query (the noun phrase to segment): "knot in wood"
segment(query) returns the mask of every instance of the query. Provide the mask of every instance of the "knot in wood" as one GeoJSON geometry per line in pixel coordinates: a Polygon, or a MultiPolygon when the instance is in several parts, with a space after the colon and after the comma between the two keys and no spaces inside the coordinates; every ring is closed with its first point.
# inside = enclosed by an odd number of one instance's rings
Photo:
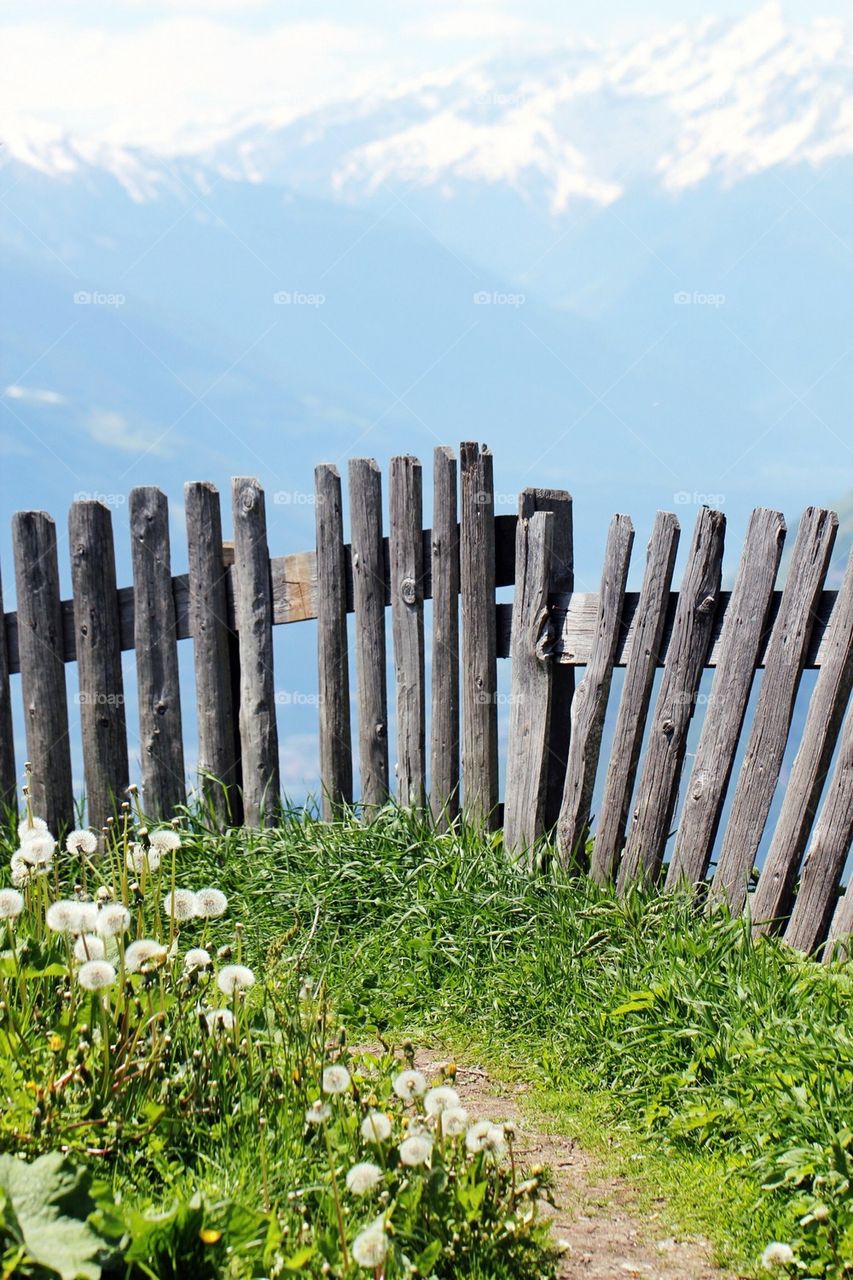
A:
{"type": "Polygon", "coordinates": [[[410,605],[416,603],[417,593],[416,583],[413,578],[407,577],[401,580],[400,589],[400,593],[402,598],[405,603],[410,605]]]}
{"type": "Polygon", "coordinates": [[[711,595],[707,595],[700,603],[697,609],[697,613],[705,615],[713,611],[715,604],[715,597],[711,595]]]}
{"type": "Polygon", "coordinates": [[[384,738],[386,730],[386,725],[382,722],[377,722],[375,726],[375,731],[376,737],[380,739],[384,738]]]}
{"type": "Polygon", "coordinates": [[[673,722],[667,719],[662,722],[661,729],[665,737],[669,738],[672,736],[675,727],[673,722]]]}

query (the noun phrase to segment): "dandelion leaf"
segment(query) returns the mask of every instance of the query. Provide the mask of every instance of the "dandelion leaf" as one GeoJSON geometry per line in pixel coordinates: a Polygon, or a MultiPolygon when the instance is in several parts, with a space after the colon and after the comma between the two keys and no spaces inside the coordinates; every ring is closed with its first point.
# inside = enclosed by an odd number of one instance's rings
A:
{"type": "Polygon", "coordinates": [[[58,1152],[53,1152],[26,1163],[8,1155],[0,1155],[0,1191],[6,1198],[5,1213],[6,1230],[26,1251],[26,1255],[32,1262],[65,1280],[101,1280],[101,1266],[98,1260],[105,1244],[86,1220],[96,1207],[90,1193],[90,1177],[86,1170],[58,1152]]]}

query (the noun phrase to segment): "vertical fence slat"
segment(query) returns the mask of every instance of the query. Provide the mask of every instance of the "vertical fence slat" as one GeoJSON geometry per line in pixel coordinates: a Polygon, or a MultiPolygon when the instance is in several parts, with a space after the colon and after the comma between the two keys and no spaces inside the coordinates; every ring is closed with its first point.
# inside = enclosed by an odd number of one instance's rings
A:
{"type": "Polygon", "coordinates": [[[391,458],[390,477],[390,573],[392,620],[396,677],[397,757],[396,770],[400,805],[423,806],[425,794],[425,706],[422,507],[422,474],[420,462],[410,455],[391,458]]]}
{"type": "Polygon", "coordinates": [[[228,624],[227,571],[224,559],[219,491],[208,482],[191,482],[184,485],[188,550],[189,628],[193,641],[198,733],[198,769],[201,789],[220,829],[240,823],[241,813],[237,767],[239,741],[232,695],[229,648],[230,629],[228,624]]]}
{"type": "MultiPolygon", "coordinates": [[[[833,959],[853,958],[853,889],[848,885],[844,894],[840,897],[831,921],[824,958],[827,962],[833,959]]],[[[846,822],[850,822],[850,807],[846,813],[846,822]]],[[[849,794],[845,799],[849,807],[850,801],[849,794]]],[[[850,836],[848,832],[847,842],[849,846],[850,836]]]]}
{"type": "Polygon", "coordinates": [[[470,441],[460,445],[461,477],[460,579],[462,621],[462,659],[461,672],[463,739],[462,753],[463,807],[466,818],[491,830],[498,825],[498,758],[495,558],[493,457],[488,449],[470,441]]]}
{"type": "Polygon", "coordinates": [[[687,565],[684,572],[661,684],[650,728],[649,743],[618,877],[620,892],[634,879],[657,880],[676,804],[679,781],[686,749],[687,734],[710,643],[720,585],[726,518],[719,512],[704,507],[697,519],[687,565]]]}
{"type": "Polygon", "coordinates": [[[824,645],[822,661],[810,702],[800,744],[787,783],[781,808],[752,904],[752,916],[756,932],[766,932],[790,910],[793,885],[830,764],[853,685],[853,559],[851,555],[829,625],[829,635],[824,645]]]}
{"type": "Polygon", "coordinates": [[[147,486],[131,490],[129,508],[134,588],[134,639],[137,675],[143,806],[145,812],[155,818],[171,818],[177,805],[186,801],[178,665],[176,620],[171,572],[167,497],[159,488],[147,486]]]}
{"type": "Polygon", "coordinates": [[[504,817],[504,844],[512,854],[528,853],[545,832],[545,807],[548,781],[552,677],[554,662],[550,652],[551,629],[548,605],[552,545],[555,517],[551,512],[536,512],[529,519],[519,517],[517,528],[511,652],[512,674],[509,729],[508,733],[504,817]]]}
{"type": "Polygon", "coordinates": [[[280,784],[273,659],[272,624],[272,591],[263,490],[255,478],[235,477],[232,481],[232,512],[234,535],[234,564],[232,570],[236,629],[238,633],[240,672],[239,708],[244,819],[247,826],[273,825],[280,802],[280,784]]]}
{"type": "Polygon", "coordinates": [[[53,833],[73,821],[73,797],[64,657],[63,628],[60,598],[56,529],[53,519],[44,512],[18,512],[13,516],[12,525],[16,586],[19,656],[26,727],[27,751],[33,770],[31,794],[35,814],[45,819],[53,833]]]}
{"type": "Polygon", "coordinates": [[[346,584],[341,482],[337,467],[331,464],[321,464],[315,468],[315,514],[316,524],[319,702],[319,737],[323,817],[329,821],[344,807],[351,807],[353,799],[353,778],[350,719],[346,584]]]}
{"type": "Polygon", "coordinates": [[[706,710],[667,877],[667,889],[682,884],[698,885],[704,878],[708,868],[764,636],[785,534],[785,522],[781,513],[766,509],[755,509],[751,515],[732,596],[725,614],[710,702],[706,710]]]}
{"type": "Polygon", "coordinates": [[[17,783],[15,761],[11,693],[8,653],[2,587],[0,579],[0,807],[15,810],[17,805],[17,783]]]}
{"type": "Polygon", "coordinates": [[[574,694],[571,713],[571,731],[567,770],[558,827],[558,849],[564,862],[574,859],[582,866],[585,860],[585,844],[589,829],[592,797],[600,751],[601,740],[620,632],[625,590],[634,536],[633,524],[627,515],[617,514],[612,520],[609,528],[600,588],[597,626],[589,662],[584,676],[574,694]]]}
{"type": "Polygon", "coordinates": [[[768,645],[760,693],[712,887],[713,898],[727,900],[733,911],[741,910],[745,904],[749,879],[769,812],[784,754],[814,616],[837,530],[838,518],[832,511],[808,507],[801,520],[778,613],[768,645]]]}
{"type": "Polygon", "coordinates": [[[457,517],[457,466],[452,450],[442,446],[434,450],[434,508],[432,528],[432,690],[430,795],[433,818],[439,830],[444,830],[455,821],[459,810],[459,536],[457,517]]]}
{"type": "MultiPolygon", "coordinates": [[[[809,847],[803,865],[799,888],[785,935],[786,943],[805,952],[812,952],[825,937],[836,907],[839,884],[853,836],[853,706],[847,712],[837,763],[809,843],[809,847]]],[[[853,890],[848,886],[847,896],[853,904],[853,890]]]]}
{"type": "Polygon", "coordinates": [[[100,830],[124,798],[129,779],[128,752],[121,655],[121,640],[112,523],[110,509],[96,501],[77,501],[69,510],[69,535],[78,679],[88,823],[100,830]]]}
{"type": "MultiPolygon", "coordinates": [[[[544,824],[547,831],[553,830],[558,822],[567,766],[570,738],[571,708],[575,686],[575,670],[571,665],[553,662],[552,666],[546,791],[544,806],[544,824]]],[[[519,496],[519,518],[530,519],[536,511],[553,512],[550,581],[551,593],[571,593],[574,587],[573,522],[573,502],[571,494],[563,490],[527,488],[519,496]]]]}
{"type": "Polygon", "coordinates": [[[632,647],[627,660],[624,684],[618,712],[591,862],[591,874],[598,883],[605,884],[614,876],[624,841],[628,814],[665,624],[673,571],[680,534],[679,522],[674,514],[658,511],[648,546],[645,572],[638,603],[632,647]]]}
{"type": "Polygon", "coordinates": [[[354,613],[359,739],[360,799],[368,812],[383,805],[388,799],[388,723],[386,667],[385,582],[383,546],[381,469],[373,459],[359,458],[349,462],[349,495],[354,613]]]}

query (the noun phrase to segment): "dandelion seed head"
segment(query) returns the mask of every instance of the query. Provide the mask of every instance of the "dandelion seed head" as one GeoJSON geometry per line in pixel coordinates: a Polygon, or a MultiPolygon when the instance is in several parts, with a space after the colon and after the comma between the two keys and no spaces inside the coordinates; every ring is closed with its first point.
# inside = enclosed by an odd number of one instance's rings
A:
{"type": "Polygon", "coordinates": [[[195,914],[202,918],[214,918],[221,917],[227,909],[228,901],[226,895],[216,888],[208,888],[198,891],[195,895],[195,914]]]}
{"type": "Polygon", "coordinates": [[[466,1134],[466,1147],[470,1154],[477,1154],[486,1150],[500,1156],[505,1149],[505,1140],[502,1126],[493,1124],[490,1120],[481,1120],[470,1126],[466,1134]]]}
{"type": "Polygon", "coordinates": [[[0,919],[7,920],[16,920],[24,909],[24,897],[16,888],[0,890],[0,919]]]}
{"type": "Polygon", "coordinates": [[[368,1143],[380,1143],[385,1141],[390,1137],[392,1130],[392,1125],[388,1116],[382,1112],[374,1110],[369,1112],[362,1122],[360,1129],[363,1140],[368,1143]]]}
{"type": "Polygon", "coordinates": [[[768,1270],[789,1265],[795,1260],[794,1250],[787,1244],[778,1242],[770,1242],[761,1255],[762,1266],[768,1270]]]}
{"type": "Polygon", "coordinates": [[[227,1032],[233,1029],[235,1021],[233,1014],[229,1009],[218,1009],[210,1010],[205,1016],[206,1023],[209,1031],[214,1032],[218,1030],[227,1032]]]}
{"type": "Polygon", "coordinates": [[[66,851],[73,855],[90,855],[96,852],[97,846],[97,837],[93,832],[87,829],[78,829],[69,833],[65,842],[66,851]]]}
{"type": "Polygon", "coordinates": [[[74,946],[74,958],[82,964],[88,961],[103,960],[105,956],[105,944],[102,938],[93,934],[81,934],[76,940],[74,946]]]}
{"type": "Polygon", "coordinates": [[[351,1249],[353,1258],[358,1265],[367,1269],[377,1269],[383,1263],[388,1251],[388,1238],[384,1228],[383,1218],[379,1218],[373,1223],[358,1234],[353,1240],[351,1249]]]}
{"type": "Polygon", "coordinates": [[[56,844],[54,837],[48,831],[39,831],[23,842],[19,851],[21,858],[31,866],[37,866],[49,864],[52,860],[56,844]]]}
{"type": "Polygon", "coordinates": [[[80,903],[72,900],[59,900],[49,905],[47,909],[45,919],[48,928],[54,932],[63,933],[71,933],[82,932],[81,921],[80,903]]]}
{"type": "Polygon", "coordinates": [[[382,1180],[382,1170],[372,1162],[360,1162],[353,1166],[346,1175],[346,1186],[353,1195],[362,1196],[369,1194],[382,1180]]]}
{"type": "Polygon", "coordinates": [[[328,1120],[331,1115],[331,1107],[327,1104],[318,1099],[306,1110],[305,1116],[305,1120],[308,1125],[318,1125],[328,1120]]]}
{"type": "Polygon", "coordinates": [[[345,1066],[337,1064],[324,1068],[322,1079],[322,1088],[324,1093],[335,1095],[345,1093],[351,1087],[351,1075],[345,1066]]]}
{"type": "Polygon", "coordinates": [[[408,1069],[401,1072],[394,1078],[393,1089],[396,1095],[404,1101],[410,1101],[424,1094],[427,1088],[427,1081],[422,1072],[412,1069],[408,1069]]]}
{"type": "Polygon", "coordinates": [[[37,834],[47,832],[48,828],[47,822],[43,818],[34,817],[29,821],[26,817],[20,821],[18,825],[18,834],[19,840],[23,843],[37,834]]]}
{"type": "Polygon", "coordinates": [[[451,1108],[459,1108],[460,1100],[458,1093],[451,1086],[437,1086],[427,1092],[424,1099],[424,1106],[428,1116],[438,1116],[444,1111],[451,1108]]]}
{"type": "Polygon", "coordinates": [[[184,958],[184,967],[186,971],[209,968],[212,962],[210,954],[205,948],[191,948],[187,952],[184,958]]]}
{"type": "Polygon", "coordinates": [[[120,903],[111,903],[99,909],[97,921],[97,932],[103,937],[114,937],[127,931],[130,926],[131,920],[129,911],[120,903]]]}
{"type": "Polygon", "coordinates": [[[98,926],[100,915],[99,909],[96,903],[88,901],[76,901],[78,910],[77,927],[74,931],[79,933],[98,932],[98,926]]]}
{"type": "Polygon", "coordinates": [[[167,958],[167,948],[154,939],[141,939],[130,943],[125,952],[125,968],[129,973],[139,972],[145,965],[162,964],[167,958]]]}
{"type": "Polygon", "coordinates": [[[12,855],[10,862],[11,879],[13,887],[20,888],[26,885],[35,873],[33,867],[32,869],[21,856],[19,851],[12,855]]]}
{"type": "Polygon", "coordinates": [[[440,1119],[441,1133],[447,1137],[457,1137],[466,1131],[469,1119],[467,1110],[460,1106],[448,1108],[441,1112],[440,1119]]]}
{"type": "Polygon", "coordinates": [[[91,960],[81,965],[77,975],[79,984],[87,991],[94,992],[112,985],[116,980],[116,970],[111,964],[104,960],[91,960]]]}
{"type": "Polygon", "coordinates": [[[432,1141],[429,1136],[423,1133],[413,1133],[401,1143],[398,1150],[401,1163],[410,1167],[415,1167],[427,1163],[432,1151],[432,1141]]]}
{"type": "Polygon", "coordinates": [[[233,995],[235,992],[245,990],[253,986],[255,982],[255,976],[252,970],[246,966],[235,964],[224,966],[217,975],[217,984],[220,990],[227,995],[233,995]]]}
{"type": "Polygon", "coordinates": [[[151,832],[148,837],[150,846],[161,854],[178,850],[181,846],[180,836],[172,828],[160,828],[151,832]]]}
{"type": "Polygon", "coordinates": [[[163,899],[163,912],[167,917],[172,918],[176,921],[185,921],[195,916],[195,895],[192,891],[185,889],[175,889],[174,892],[167,893],[163,899]]]}
{"type": "Polygon", "coordinates": [[[161,861],[161,854],[156,848],[146,849],[141,843],[133,842],[128,845],[125,859],[127,867],[137,875],[142,875],[147,867],[148,872],[152,874],[158,871],[161,861]]]}

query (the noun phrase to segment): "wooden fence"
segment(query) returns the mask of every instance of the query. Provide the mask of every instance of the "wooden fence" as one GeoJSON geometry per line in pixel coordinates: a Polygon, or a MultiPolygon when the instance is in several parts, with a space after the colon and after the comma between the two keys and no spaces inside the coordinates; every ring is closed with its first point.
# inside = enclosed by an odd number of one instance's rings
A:
{"type": "Polygon", "coordinates": [[[57,830],[74,816],[65,663],[77,661],[88,822],[102,827],[130,781],[120,652],[135,649],[145,811],[165,816],[186,799],[177,641],[193,637],[201,783],[221,824],[273,822],[279,798],[278,732],[273,680],[272,626],[317,618],[321,775],[324,817],[354,803],[351,704],[357,705],[360,800],[367,815],[393,793],[403,805],[429,805],[440,828],[464,816],[502,833],[511,856],[533,858],[544,835],[555,834],[557,855],[603,882],[659,881],[685,769],[687,738],[705,668],[716,668],[663,883],[703,885],[710,897],[743,908],[782,766],[802,671],[819,669],[804,728],[751,907],[756,930],[776,929],[803,951],[853,932],[853,893],[839,888],[853,832],[853,711],[847,712],[853,674],[853,560],[838,591],[823,590],[838,523],[833,512],[809,507],[800,522],[782,591],[775,588],[786,529],[781,513],[759,508],[752,513],[732,591],[721,591],[725,520],[719,511],[700,509],[679,590],[671,589],[680,525],[671,512],[656,515],[639,593],[625,591],[634,533],[627,515],[612,518],[598,594],[574,592],[572,500],[567,492],[529,488],[520,495],[518,516],[495,516],[492,454],[465,442],[458,463],[449,448],[435,450],[432,528],[423,528],[421,463],[406,455],[390,462],[390,534],[383,535],[382,473],[370,458],[349,462],[349,542],[345,541],[341,480],[334,465],[316,467],[316,549],[273,558],[268,551],[263,489],[251,478],[232,481],[233,544],[223,542],[219,494],[206,482],[185,486],[189,572],[171,576],[167,499],[157,488],[135,488],[129,498],[134,586],[117,589],[110,510],[96,501],[75,502],[69,516],[73,600],[61,601],[55,524],[44,512],[20,512],[12,518],[17,607],[0,630],[0,789],[8,802],[15,796],[10,674],[20,672],[35,809],[57,830]],[[593,828],[591,806],[614,668],[626,669],[599,813],[593,828]],[[512,656],[504,803],[498,797],[497,658],[512,656]],[[389,770],[386,622],[389,605],[396,681],[396,781],[389,770]],[[427,744],[424,600],[432,599],[431,738],[427,744]],[[727,792],[732,801],[713,877],[707,879],[727,792]],[[347,614],[354,613],[355,693],[350,692],[347,614]],[[744,723],[757,669],[764,669],[753,715],[744,723]],[[513,605],[496,603],[496,587],[515,585],[513,605]],[[731,774],[742,733],[746,751],[736,780],[731,774]],[[653,708],[652,695],[657,668],[663,669],[653,708]]]}

